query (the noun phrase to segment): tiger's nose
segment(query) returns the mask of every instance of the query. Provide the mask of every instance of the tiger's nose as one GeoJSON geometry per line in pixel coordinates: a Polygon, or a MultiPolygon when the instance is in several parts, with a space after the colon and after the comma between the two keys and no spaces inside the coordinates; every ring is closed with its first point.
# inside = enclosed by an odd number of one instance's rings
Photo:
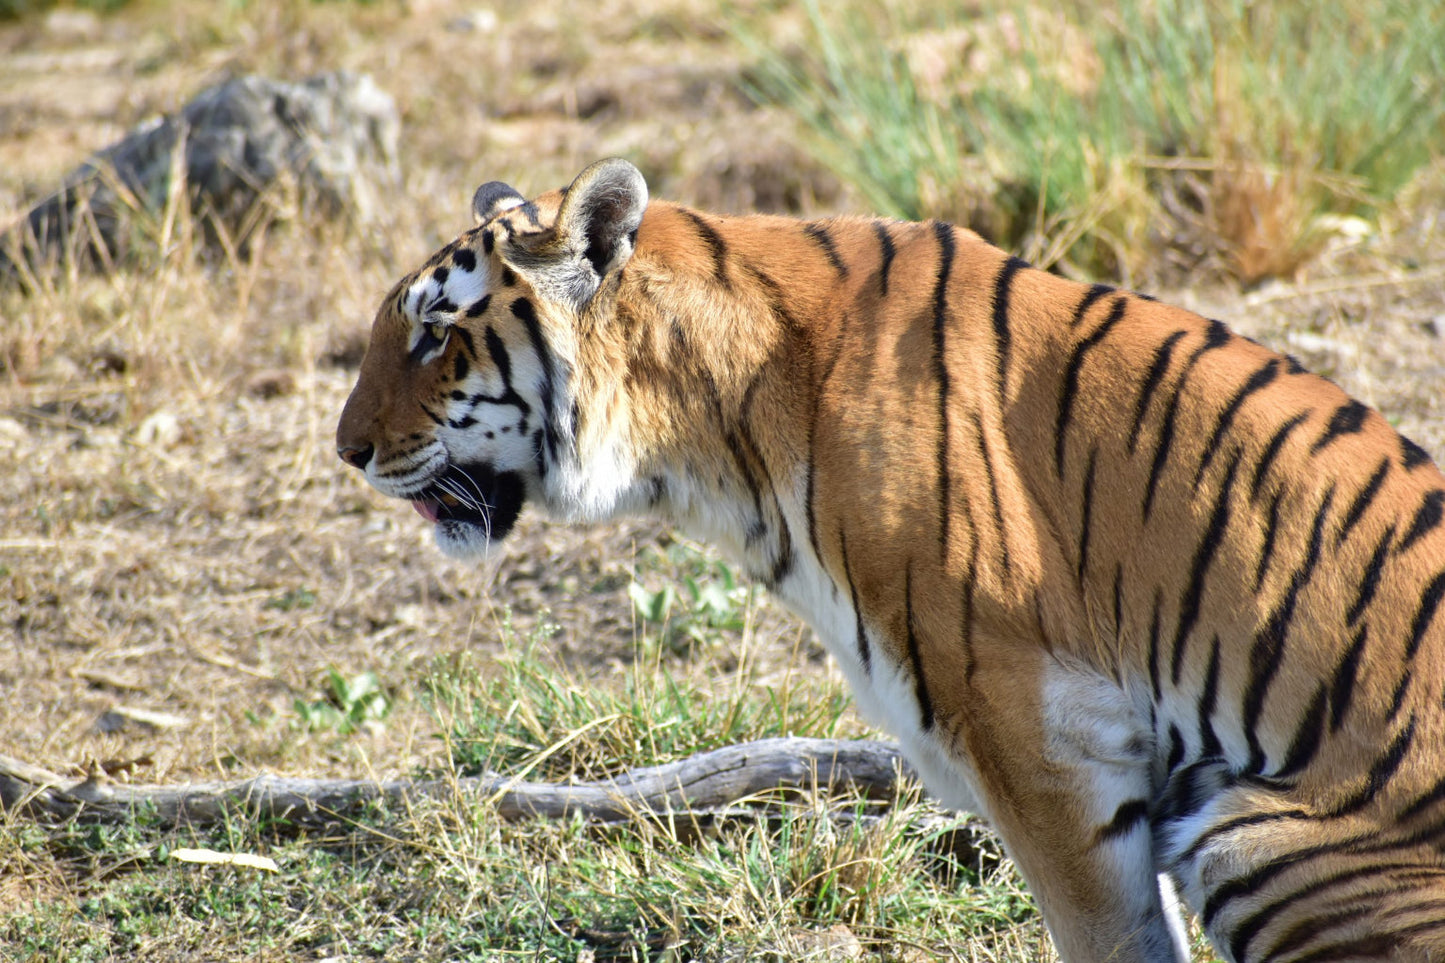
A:
{"type": "Polygon", "coordinates": [[[355,468],[364,470],[374,454],[374,447],[369,445],[364,447],[338,446],[337,453],[341,460],[355,468]]]}

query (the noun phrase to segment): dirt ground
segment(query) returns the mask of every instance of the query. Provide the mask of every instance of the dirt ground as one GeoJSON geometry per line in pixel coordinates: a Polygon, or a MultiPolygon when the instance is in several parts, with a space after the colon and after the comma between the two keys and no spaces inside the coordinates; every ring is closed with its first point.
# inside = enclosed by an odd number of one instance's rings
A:
{"type": "MultiPolygon", "coordinates": [[[[595,157],[622,153],[643,167],[655,194],[721,210],[861,211],[850,192],[802,151],[789,118],[751,105],[737,90],[747,65],[713,5],[699,0],[573,5],[551,0],[487,7],[445,0],[366,4],[153,2],[101,17],[73,11],[0,25],[0,225],[9,222],[74,166],[148,116],[178,107],[208,84],[249,71],[291,80],[338,67],[371,73],[402,110],[404,188],[382,223],[366,230],[280,224],[245,262],[188,261],[155,274],[76,279],[33,297],[0,295],[0,752],[63,771],[100,766],[115,777],[157,781],[249,775],[259,769],[308,775],[406,772],[436,756],[435,724],[414,694],[435,661],[463,649],[494,650],[508,634],[525,639],[542,620],[560,627],[544,644],[601,681],[619,672],[639,637],[626,586],[665,576],[654,555],[671,536],[648,523],[567,532],[526,517],[503,551],[482,568],[448,562],[431,547],[426,526],[403,505],[382,499],[335,459],[332,439],[375,302],[395,278],[467,222],[467,201],[478,182],[500,177],[531,193],[562,184],[595,157]],[[322,699],[327,672],[375,672],[396,703],[384,726],[347,737],[300,728],[294,702],[322,699]]],[[[1430,184],[1377,231],[1338,240],[1297,279],[1247,292],[1217,282],[1160,293],[1297,356],[1385,412],[1432,453],[1445,456],[1445,190],[1430,184]]],[[[831,672],[808,633],[765,604],[752,641],[777,655],[760,666],[760,683],[792,671],[831,672]]],[[[782,37],[798,27],[785,5],[744,6],[754,25],[782,37]]],[[[684,671],[732,672],[737,660],[724,645],[684,671]]]]}

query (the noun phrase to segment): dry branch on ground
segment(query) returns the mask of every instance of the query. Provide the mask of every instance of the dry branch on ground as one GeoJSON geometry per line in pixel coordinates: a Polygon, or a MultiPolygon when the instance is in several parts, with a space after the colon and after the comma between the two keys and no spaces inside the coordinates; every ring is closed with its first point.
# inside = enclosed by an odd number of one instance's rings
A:
{"type": "Polygon", "coordinates": [[[560,784],[537,782],[496,774],[431,780],[300,779],[260,775],[246,780],[165,786],[115,783],[101,776],[70,778],[0,755],[0,811],[42,818],[82,817],[112,822],[129,820],[139,808],[163,825],[210,824],[237,813],[302,822],[324,822],[353,813],[373,801],[401,802],[458,793],[488,800],[505,819],[581,816],[598,821],[621,821],[641,815],[665,815],[723,808],[762,794],[784,789],[857,794],[872,798],[892,798],[913,775],[893,743],[792,737],[765,739],[708,751],[668,764],[631,770],[608,780],[560,784]]]}

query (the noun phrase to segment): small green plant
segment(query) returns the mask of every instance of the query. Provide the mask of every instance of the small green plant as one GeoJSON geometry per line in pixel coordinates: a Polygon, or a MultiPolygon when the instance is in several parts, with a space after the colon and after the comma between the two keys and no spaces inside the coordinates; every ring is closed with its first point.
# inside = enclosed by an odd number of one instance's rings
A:
{"type": "Polygon", "coordinates": [[[392,705],[375,673],[368,671],[347,678],[334,668],[327,670],[324,697],[315,700],[295,699],[294,706],[300,727],[307,731],[334,731],[342,735],[348,735],[364,728],[379,725],[389,715],[392,705]]]}
{"type": "Polygon", "coordinates": [[[637,616],[664,647],[675,653],[685,653],[695,646],[710,644],[726,634],[746,631],[756,598],[754,588],[740,583],[729,566],[720,560],[710,560],[700,551],[688,543],[678,541],[665,552],[666,570],[677,573],[675,579],[670,578],[655,591],[635,580],[629,587],[629,594],[637,616]]]}
{"type": "Polygon", "coordinates": [[[262,608],[284,612],[311,608],[316,602],[318,598],[316,592],[303,586],[288,590],[280,595],[270,598],[264,604],[262,608]]]}

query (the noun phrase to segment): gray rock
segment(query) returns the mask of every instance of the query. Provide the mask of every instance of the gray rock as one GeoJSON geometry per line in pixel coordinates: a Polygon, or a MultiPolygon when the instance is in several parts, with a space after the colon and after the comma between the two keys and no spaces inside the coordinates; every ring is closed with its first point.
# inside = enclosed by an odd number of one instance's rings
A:
{"type": "MultiPolygon", "coordinates": [[[[202,224],[219,222],[238,242],[255,222],[259,204],[267,198],[299,202],[305,211],[369,221],[383,192],[399,184],[397,156],[401,122],[394,101],[367,76],[337,71],[292,84],[249,75],[206,89],[180,111],[141,125],[118,143],[102,151],[64,178],[62,189],[36,206],[0,240],[0,274],[13,272],[17,249],[32,263],[42,263],[66,252],[84,263],[120,257],[137,236],[138,217],[154,219],[183,180],[191,210],[202,224]]],[[[290,205],[277,202],[273,214],[290,205]]]]}

